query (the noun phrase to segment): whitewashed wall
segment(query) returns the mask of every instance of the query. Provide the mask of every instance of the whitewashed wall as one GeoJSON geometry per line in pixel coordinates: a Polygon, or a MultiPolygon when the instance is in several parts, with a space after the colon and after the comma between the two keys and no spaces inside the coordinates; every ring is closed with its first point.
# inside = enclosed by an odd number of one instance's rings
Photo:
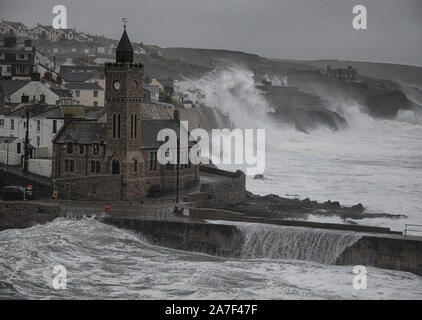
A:
{"type": "MultiPolygon", "coordinates": [[[[21,165],[22,157],[22,155],[12,152],[9,151],[9,165],[21,165]]],[[[7,163],[7,151],[1,150],[0,151],[0,163],[5,164],[7,163]]]]}
{"type": "Polygon", "coordinates": [[[28,171],[35,174],[46,177],[50,178],[51,177],[52,169],[52,161],[48,159],[30,159],[28,163],[28,171]]]}

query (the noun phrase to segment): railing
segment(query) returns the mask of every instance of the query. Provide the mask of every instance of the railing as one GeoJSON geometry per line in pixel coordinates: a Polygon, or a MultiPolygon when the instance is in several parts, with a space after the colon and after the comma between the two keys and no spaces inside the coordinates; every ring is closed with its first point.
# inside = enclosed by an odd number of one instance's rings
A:
{"type": "Polygon", "coordinates": [[[409,231],[410,232],[422,233],[422,225],[412,224],[405,224],[405,229],[404,227],[403,235],[409,235],[409,231]],[[416,229],[412,229],[415,228],[416,226],[416,229]]]}

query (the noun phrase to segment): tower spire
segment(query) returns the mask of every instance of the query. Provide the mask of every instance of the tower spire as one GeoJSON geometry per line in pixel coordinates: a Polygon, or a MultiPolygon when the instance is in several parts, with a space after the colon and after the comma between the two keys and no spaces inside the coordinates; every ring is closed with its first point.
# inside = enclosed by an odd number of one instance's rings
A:
{"type": "Polygon", "coordinates": [[[122,18],[123,25],[124,29],[122,36],[116,49],[116,62],[119,63],[133,63],[133,49],[127,34],[126,29],[127,24],[127,20],[126,18],[122,18]]]}

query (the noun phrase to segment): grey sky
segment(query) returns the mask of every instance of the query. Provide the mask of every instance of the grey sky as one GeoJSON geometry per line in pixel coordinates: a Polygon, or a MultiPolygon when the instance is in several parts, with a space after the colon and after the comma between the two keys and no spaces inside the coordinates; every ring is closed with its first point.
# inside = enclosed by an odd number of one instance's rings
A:
{"type": "Polygon", "coordinates": [[[51,10],[55,4],[64,4],[68,10],[68,26],[95,34],[101,34],[118,39],[121,33],[121,17],[127,17],[129,21],[129,35],[131,40],[168,47],[181,47],[216,48],[238,50],[254,53],[267,57],[297,59],[341,59],[390,62],[417,65],[422,66],[422,0],[215,0],[26,0],[0,0],[0,15],[3,19],[22,21],[28,26],[33,26],[38,21],[44,24],[51,24],[53,17],[51,10]],[[356,31],[352,28],[353,6],[359,4],[366,5],[368,10],[368,30],[356,31]]]}

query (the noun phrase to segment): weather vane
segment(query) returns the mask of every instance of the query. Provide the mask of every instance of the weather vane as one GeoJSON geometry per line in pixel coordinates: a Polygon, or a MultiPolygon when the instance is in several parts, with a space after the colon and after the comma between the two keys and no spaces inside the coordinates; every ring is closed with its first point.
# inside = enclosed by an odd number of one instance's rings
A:
{"type": "Polygon", "coordinates": [[[128,20],[127,18],[122,18],[123,25],[126,30],[126,28],[128,20]]]}

